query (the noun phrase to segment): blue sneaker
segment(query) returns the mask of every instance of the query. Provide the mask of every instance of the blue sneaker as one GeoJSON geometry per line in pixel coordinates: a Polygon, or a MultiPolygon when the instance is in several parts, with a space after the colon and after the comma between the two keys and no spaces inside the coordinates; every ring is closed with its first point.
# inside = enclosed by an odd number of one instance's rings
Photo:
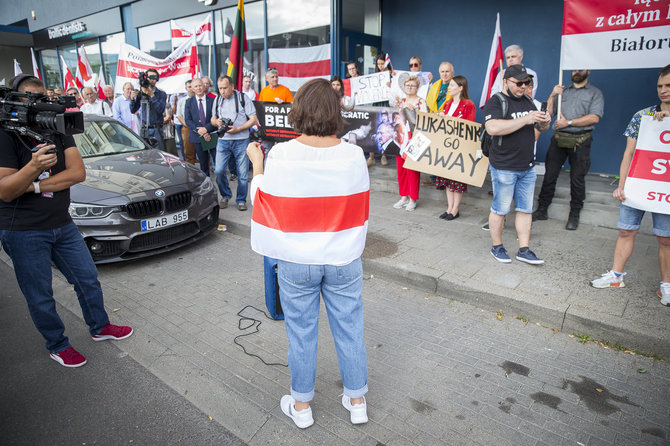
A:
{"type": "Polygon", "coordinates": [[[490,251],[492,256],[497,260],[500,262],[505,263],[511,263],[511,259],[508,255],[504,247],[505,246],[500,245],[499,247],[492,247],[491,251],[490,251]]]}
{"type": "Polygon", "coordinates": [[[516,256],[517,260],[530,264],[536,265],[543,264],[544,260],[537,257],[534,252],[529,249],[527,249],[524,251],[519,250],[516,256]]]}

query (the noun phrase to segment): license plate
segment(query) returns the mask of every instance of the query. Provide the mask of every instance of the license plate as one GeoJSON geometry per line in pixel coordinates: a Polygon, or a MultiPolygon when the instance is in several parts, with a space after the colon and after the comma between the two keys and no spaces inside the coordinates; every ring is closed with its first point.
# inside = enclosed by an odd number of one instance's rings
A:
{"type": "Polygon", "coordinates": [[[184,211],[143,220],[141,222],[141,231],[150,231],[162,228],[179,224],[188,221],[188,210],[184,210],[184,211]]]}

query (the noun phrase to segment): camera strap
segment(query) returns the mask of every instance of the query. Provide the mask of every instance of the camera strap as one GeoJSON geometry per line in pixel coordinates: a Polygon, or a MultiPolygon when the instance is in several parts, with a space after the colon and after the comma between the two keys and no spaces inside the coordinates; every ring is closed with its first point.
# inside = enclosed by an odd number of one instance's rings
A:
{"type": "MultiPolygon", "coordinates": [[[[248,121],[248,116],[245,110],[245,104],[244,93],[241,93],[234,89],[235,103],[235,109],[236,113],[235,118],[233,121],[237,119],[237,115],[239,114],[239,106],[241,102],[242,107],[245,112],[245,117],[248,121]]],[[[219,100],[221,97],[221,95],[218,95],[215,104],[215,109],[219,115],[221,111],[219,108],[219,100]]],[[[217,116],[215,117],[219,118],[222,116],[217,116]]]]}

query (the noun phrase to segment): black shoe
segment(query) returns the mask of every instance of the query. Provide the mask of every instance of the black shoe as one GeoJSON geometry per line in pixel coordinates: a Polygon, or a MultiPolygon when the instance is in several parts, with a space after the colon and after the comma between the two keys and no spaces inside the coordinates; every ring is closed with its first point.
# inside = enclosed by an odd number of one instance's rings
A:
{"type": "Polygon", "coordinates": [[[548,219],[548,215],[547,208],[538,207],[536,211],[532,213],[532,221],[542,220],[546,220],[548,219]]]}
{"type": "Polygon", "coordinates": [[[446,218],[449,221],[453,220],[459,217],[460,216],[460,212],[456,212],[458,213],[456,215],[448,214],[446,218]]]}
{"type": "Polygon", "coordinates": [[[579,224],[579,213],[572,212],[571,211],[567,222],[565,228],[567,230],[575,230],[578,228],[579,224]]]}
{"type": "Polygon", "coordinates": [[[440,220],[441,219],[447,219],[447,218],[449,214],[446,211],[439,215],[440,220]]]}

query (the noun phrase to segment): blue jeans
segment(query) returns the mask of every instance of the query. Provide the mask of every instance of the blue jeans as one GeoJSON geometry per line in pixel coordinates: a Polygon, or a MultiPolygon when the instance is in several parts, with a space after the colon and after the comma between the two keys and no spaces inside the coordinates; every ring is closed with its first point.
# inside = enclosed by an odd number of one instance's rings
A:
{"type": "Polygon", "coordinates": [[[249,159],[246,152],[249,142],[249,138],[237,140],[229,140],[219,139],[216,148],[217,154],[215,168],[216,181],[222,198],[227,199],[232,198],[232,193],[229,186],[228,179],[226,175],[226,167],[231,156],[235,158],[237,170],[238,180],[236,199],[236,204],[246,203],[248,188],[249,159]]]}
{"type": "Polygon", "coordinates": [[[324,301],[338,357],[339,368],[345,395],[351,398],[359,398],[367,393],[368,372],[363,332],[362,275],[362,265],[360,258],[347,265],[340,266],[324,265],[307,265],[278,260],[278,276],[281,302],[285,317],[285,323],[289,343],[288,360],[291,376],[291,394],[295,400],[305,402],[311,401],[314,396],[314,384],[316,379],[318,324],[321,294],[324,301]]]}
{"type": "MultiPolygon", "coordinates": [[[[620,215],[617,224],[618,229],[633,231],[639,230],[645,211],[636,208],[632,208],[622,203],[620,205],[620,215]]],[[[653,234],[660,237],[670,237],[670,215],[651,212],[653,224],[653,234]]]]}
{"type": "Polygon", "coordinates": [[[515,203],[515,211],[525,213],[532,214],[533,210],[533,198],[536,179],[536,174],[534,166],[524,171],[516,171],[495,169],[493,166],[489,166],[491,175],[494,197],[490,211],[498,215],[506,215],[510,210],[512,199],[515,203]]]}
{"type": "Polygon", "coordinates": [[[98,273],[87,247],[75,224],[72,222],[62,227],[50,230],[14,231],[0,230],[0,239],[5,250],[13,262],[17,281],[28,305],[29,311],[35,326],[46,340],[46,348],[52,353],[57,353],[70,347],[68,339],[64,334],[65,326],[56,311],[56,304],[53,297],[51,264],[54,263],[74,288],[91,335],[98,334],[110,321],[104,307],[102,290],[98,278],[98,273]]]}

